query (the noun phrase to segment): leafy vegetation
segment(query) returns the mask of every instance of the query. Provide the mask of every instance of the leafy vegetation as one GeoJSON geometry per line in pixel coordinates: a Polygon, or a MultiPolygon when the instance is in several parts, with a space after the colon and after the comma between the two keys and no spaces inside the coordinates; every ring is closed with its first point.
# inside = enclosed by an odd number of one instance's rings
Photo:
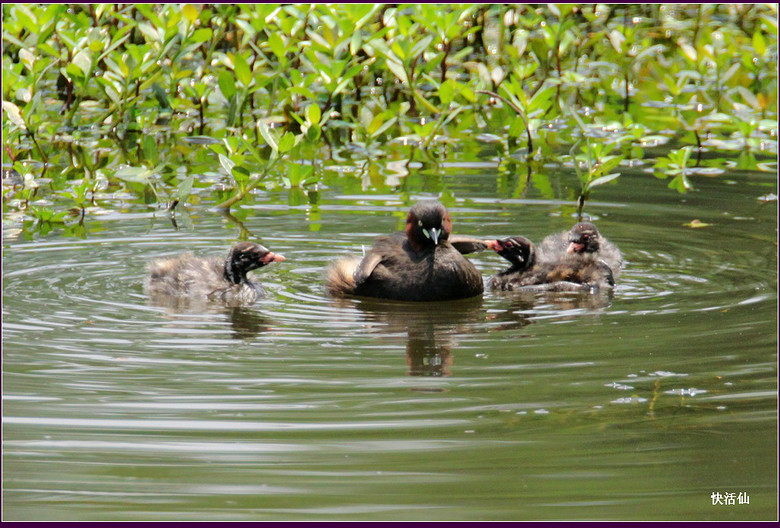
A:
{"type": "Polygon", "coordinates": [[[597,185],[618,184],[621,165],[650,160],[654,176],[670,179],[669,187],[683,193],[693,188],[689,176],[701,171],[714,176],[733,164],[742,169],[776,171],[777,133],[777,13],[775,4],[681,5],[451,5],[89,4],[3,4],[3,208],[6,221],[47,229],[59,223],[77,233],[86,216],[104,208],[123,208],[130,204],[171,210],[183,203],[208,203],[225,210],[250,201],[257,190],[287,189],[291,204],[317,203],[319,184],[352,179],[362,189],[397,186],[377,168],[397,163],[433,168],[458,150],[491,148],[503,177],[515,180],[520,194],[531,184],[542,188],[549,165],[572,167],[572,183],[578,190],[579,214],[597,185]]]}

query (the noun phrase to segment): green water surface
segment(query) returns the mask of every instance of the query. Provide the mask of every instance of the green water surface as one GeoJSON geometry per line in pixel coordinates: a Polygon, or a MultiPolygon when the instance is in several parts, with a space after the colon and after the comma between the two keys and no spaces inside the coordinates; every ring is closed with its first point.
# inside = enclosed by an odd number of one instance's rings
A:
{"type": "MultiPolygon", "coordinates": [[[[223,254],[242,232],[238,222],[196,206],[180,212],[176,229],[163,213],[140,210],[91,219],[84,238],[67,238],[54,233],[27,238],[7,224],[3,241],[3,513],[4,520],[670,520],[777,519],[777,202],[760,199],[777,191],[775,175],[736,172],[695,179],[696,191],[681,196],[642,170],[625,171],[619,184],[602,187],[585,209],[601,230],[625,254],[626,266],[613,296],[547,297],[487,293],[480,299],[455,303],[406,304],[329,299],[322,284],[323,267],[340,255],[356,254],[376,236],[400,228],[410,202],[446,193],[457,233],[494,237],[521,234],[536,240],[574,224],[572,203],[547,199],[532,187],[524,197],[501,191],[494,168],[446,166],[435,185],[412,173],[397,194],[358,194],[336,187],[321,190],[318,205],[291,205],[286,192],[259,194],[242,221],[247,236],[288,257],[259,273],[269,295],[254,307],[177,313],[148,303],[141,288],[148,259],[188,251],[223,254]],[[745,494],[749,504],[712,505],[715,493],[745,494]],[[712,225],[696,229],[686,226],[693,218],[712,225]]],[[[500,256],[485,253],[471,257],[486,279],[502,267],[500,256]]]]}

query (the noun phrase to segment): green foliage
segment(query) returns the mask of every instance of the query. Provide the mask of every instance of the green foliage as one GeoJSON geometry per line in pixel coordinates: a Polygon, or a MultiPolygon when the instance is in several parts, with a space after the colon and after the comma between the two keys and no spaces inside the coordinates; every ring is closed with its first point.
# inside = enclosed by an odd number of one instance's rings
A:
{"type": "Polygon", "coordinates": [[[3,4],[3,168],[22,175],[23,185],[4,185],[4,206],[39,222],[67,218],[58,213],[73,207],[83,215],[113,193],[124,193],[151,207],[172,207],[200,197],[204,188],[221,209],[249,200],[256,189],[288,188],[294,201],[313,200],[328,165],[350,164],[355,185],[389,188],[396,172],[378,170],[376,163],[417,162],[434,166],[459,145],[474,144],[475,138],[498,138],[502,186],[514,193],[551,188],[540,168],[547,162],[573,164],[580,211],[595,188],[616,180],[619,163],[647,156],[652,147],[667,143],[676,147],[654,163],[657,177],[672,177],[670,187],[681,192],[691,189],[691,168],[724,169],[727,157],[736,155],[738,168],[764,169],[777,152],[777,13],[775,4],[639,4],[528,5],[360,4],[50,4],[3,4]],[[34,208],[31,201],[44,195],[54,203],[34,208]],[[508,173],[527,170],[530,175],[520,180],[508,173]]]}
{"type": "Polygon", "coordinates": [[[692,187],[686,176],[688,169],[688,164],[692,148],[690,147],[686,147],[669,152],[667,157],[658,158],[654,167],[655,175],[660,178],[673,177],[669,184],[669,188],[675,189],[682,193],[687,192],[692,187]]]}

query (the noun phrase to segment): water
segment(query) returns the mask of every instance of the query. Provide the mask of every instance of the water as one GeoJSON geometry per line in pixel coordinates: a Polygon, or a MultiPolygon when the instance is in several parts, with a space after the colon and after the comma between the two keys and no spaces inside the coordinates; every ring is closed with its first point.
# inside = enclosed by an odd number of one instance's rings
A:
{"type": "MultiPolygon", "coordinates": [[[[286,193],[260,194],[242,222],[196,208],[180,218],[176,230],[162,213],[131,212],[92,219],[85,239],[65,238],[53,233],[27,241],[6,224],[3,248],[3,507],[5,520],[461,520],[593,519],[775,519],[777,515],[777,203],[757,200],[777,191],[775,174],[739,173],[695,180],[698,191],[680,196],[647,174],[626,172],[620,185],[601,187],[586,208],[605,236],[620,246],[628,262],[612,297],[533,297],[486,292],[481,300],[416,305],[327,298],[320,278],[327,262],[371,244],[372,237],[401,228],[408,203],[438,191],[411,182],[403,194],[359,195],[336,186],[321,192],[319,207],[288,206],[286,193]],[[177,313],[148,303],[141,287],[148,259],[189,251],[223,254],[242,230],[288,260],[261,270],[259,277],[270,294],[254,307],[177,313]],[[750,504],[712,505],[712,492],[746,494],[750,504]],[[698,229],[684,226],[694,218],[713,225],[698,229]]],[[[454,166],[441,179],[445,192],[458,198],[450,208],[456,233],[484,236],[525,235],[535,240],[573,224],[571,201],[557,201],[535,188],[522,198],[503,191],[489,168],[454,166]]],[[[486,278],[503,267],[499,256],[487,253],[471,257],[486,278]]]]}

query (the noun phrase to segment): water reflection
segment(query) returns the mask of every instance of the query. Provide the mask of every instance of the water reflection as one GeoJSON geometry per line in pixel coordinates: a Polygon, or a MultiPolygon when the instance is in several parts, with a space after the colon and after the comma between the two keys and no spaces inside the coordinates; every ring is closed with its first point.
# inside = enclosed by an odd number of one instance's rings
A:
{"type": "Polygon", "coordinates": [[[412,376],[431,377],[448,376],[452,374],[451,367],[453,362],[452,349],[452,339],[448,335],[437,337],[435,328],[431,325],[421,329],[409,329],[406,351],[408,369],[408,374],[412,376]]]}
{"type": "Polygon", "coordinates": [[[614,295],[613,288],[602,288],[595,292],[585,291],[554,291],[530,288],[525,290],[505,291],[493,291],[493,295],[505,302],[508,307],[506,312],[519,313],[530,313],[547,311],[551,309],[560,312],[580,313],[584,311],[598,312],[603,310],[611,305],[614,295]]]}
{"type": "Polygon", "coordinates": [[[363,298],[357,299],[336,299],[333,304],[339,309],[351,304],[360,312],[363,323],[378,323],[377,332],[384,335],[401,333],[406,335],[406,358],[408,369],[407,374],[411,376],[432,377],[451,376],[454,362],[454,353],[460,341],[468,336],[523,328],[545,313],[551,311],[562,317],[571,319],[582,316],[583,312],[597,312],[609,306],[612,298],[612,290],[607,290],[594,294],[583,292],[517,291],[513,292],[498,292],[504,299],[506,308],[499,311],[486,309],[483,297],[446,302],[416,303],[363,298]]]}
{"type": "Polygon", "coordinates": [[[232,337],[238,340],[248,340],[262,333],[273,329],[272,321],[267,317],[250,308],[242,307],[232,307],[227,310],[226,314],[230,321],[233,332],[232,337]]]}
{"type": "Polygon", "coordinates": [[[232,306],[199,298],[163,295],[150,295],[148,299],[148,305],[164,308],[166,313],[170,316],[204,314],[223,314],[230,321],[232,332],[232,337],[237,340],[248,340],[273,329],[272,320],[258,311],[256,307],[232,306]]]}
{"type": "Polygon", "coordinates": [[[456,336],[479,332],[486,318],[486,312],[483,307],[483,300],[481,296],[457,301],[417,303],[364,298],[354,299],[336,299],[333,304],[342,307],[348,303],[358,310],[363,323],[377,324],[377,331],[382,334],[406,334],[406,360],[408,367],[408,375],[414,376],[438,377],[451,375],[453,360],[452,350],[456,344],[456,336]]]}

